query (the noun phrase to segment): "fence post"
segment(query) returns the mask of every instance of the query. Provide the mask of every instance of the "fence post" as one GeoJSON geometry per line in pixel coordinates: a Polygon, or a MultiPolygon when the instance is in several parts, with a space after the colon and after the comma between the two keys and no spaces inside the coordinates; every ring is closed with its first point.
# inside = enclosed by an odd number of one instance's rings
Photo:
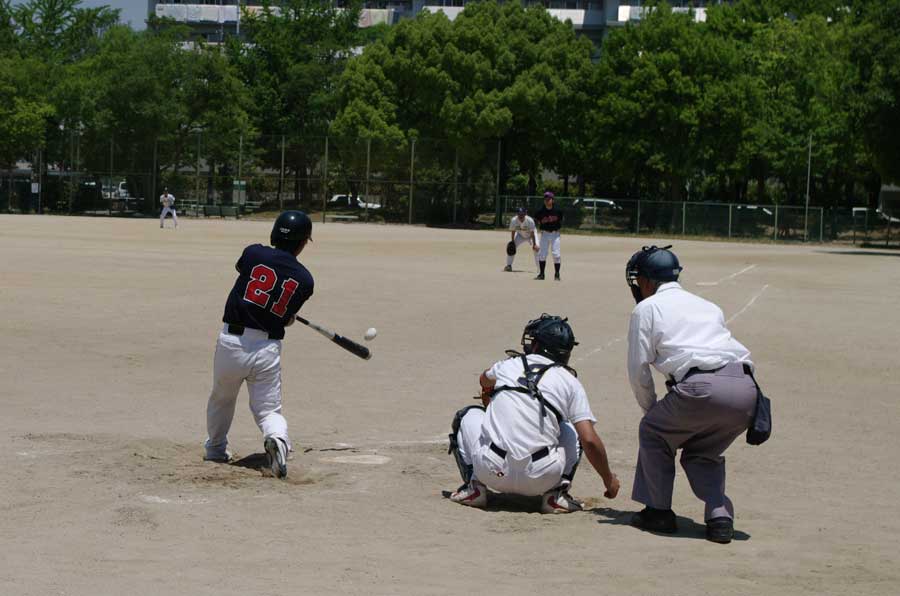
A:
{"type": "Polygon", "coordinates": [[[154,138],[153,159],[153,163],[151,177],[151,187],[149,200],[144,204],[151,205],[155,205],[154,201],[156,198],[157,181],[156,177],[158,166],[158,138],[154,138]]]}
{"type": "Polygon", "coordinates": [[[196,201],[199,207],[200,201],[200,164],[201,144],[202,132],[198,130],[197,132],[198,140],[197,160],[196,173],[196,184],[195,193],[196,201]]]}
{"type": "Polygon", "coordinates": [[[820,226],[820,231],[819,242],[822,243],[824,234],[824,208],[819,208],[820,226]]]}
{"type": "MultiPolygon", "coordinates": [[[[890,245],[891,234],[892,228],[892,222],[893,218],[891,214],[888,214],[887,218],[888,220],[888,225],[885,246],[887,249],[890,245]]],[[[884,215],[884,208],[882,205],[882,215],[884,215]]]]}
{"type": "Polygon", "coordinates": [[[414,172],[415,150],[416,139],[413,137],[411,145],[410,179],[409,206],[408,223],[413,224],[413,212],[414,190],[414,172]]]}
{"type": "Polygon", "coordinates": [[[635,232],[637,234],[639,234],[640,223],[640,210],[641,202],[638,198],[637,205],[636,223],[635,232]]]}
{"type": "Polygon", "coordinates": [[[775,204],[774,219],[774,223],[773,240],[777,242],[778,232],[778,204],[775,204]]]}
{"type": "Polygon", "coordinates": [[[325,146],[324,163],[322,183],[322,221],[324,224],[326,215],[328,195],[327,189],[329,152],[329,138],[326,134],[325,141],[325,146]]]}
{"type": "MultiPolygon", "coordinates": [[[[38,215],[44,212],[42,202],[44,190],[44,149],[38,149],[38,215]]],[[[888,237],[890,237],[890,232],[888,232],[888,237]]]]}
{"type": "Polygon", "coordinates": [[[457,218],[458,190],[458,178],[459,180],[458,166],[459,150],[457,146],[455,150],[454,165],[454,194],[452,212],[452,224],[456,224],[457,218]]]}
{"type": "MultiPolygon", "coordinates": [[[[114,194],[114,176],[113,172],[114,168],[114,137],[112,134],[110,137],[110,165],[109,190],[108,215],[111,215],[111,210],[112,202],[114,194]]],[[[101,186],[102,189],[102,183],[101,186]]]]}
{"type": "Polygon", "coordinates": [[[369,193],[370,165],[371,143],[371,138],[367,138],[367,143],[366,171],[365,188],[365,220],[368,221],[368,205],[371,200],[369,193]]]}
{"type": "Polygon", "coordinates": [[[501,185],[500,176],[501,165],[502,145],[502,139],[498,139],[498,143],[496,176],[495,209],[495,227],[500,227],[502,222],[502,218],[500,200],[500,183],[501,185]]]}
{"type": "Polygon", "coordinates": [[[687,202],[683,200],[682,205],[682,235],[686,235],[686,206],[687,202]]]}
{"type": "MultiPolygon", "coordinates": [[[[279,211],[283,211],[284,176],[285,152],[285,135],[281,135],[281,155],[280,172],[278,196],[279,204],[279,211]]],[[[326,139],[326,169],[327,167],[327,137],[326,139]]],[[[324,219],[324,212],[323,217],[324,219]]]]}
{"type": "Polygon", "coordinates": [[[733,204],[729,203],[728,208],[729,206],[728,215],[728,238],[732,238],[732,212],[733,204]]]}

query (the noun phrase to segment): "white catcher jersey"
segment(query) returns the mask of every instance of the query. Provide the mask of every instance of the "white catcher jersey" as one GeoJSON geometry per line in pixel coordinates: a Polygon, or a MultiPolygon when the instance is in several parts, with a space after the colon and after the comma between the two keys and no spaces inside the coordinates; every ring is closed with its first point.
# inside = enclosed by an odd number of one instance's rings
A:
{"type": "Polygon", "coordinates": [[[519,220],[518,216],[513,216],[509,226],[509,230],[516,231],[518,235],[524,238],[529,238],[536,228],[535,222],[531,217],[526,215],[524,220],[519,220]]]}
{"type": "Polygon", "coordinates": [[[175,198],[172,194],[164,194],[160,196],[160,202],[164,208],[171,208],[174,206],[175,198]]]}
{"type": "MultiPolygon", "coordinates": [[[[511,391],[501,391],[494,396],[484,418],[483,433],[499,447],[508,451],[511,458],[523,459],[544,446],[556,446],[559,442],[559,425],[555,415],[548,408],[543,415],[540,403],[529,395],[511,391]]],[[[562,367],[552,367],[546,371],[539,383],[539,388],[544,398],[558,410],[565,420],[573,424],[586,420],[596,422],[582,384],[575,376],[562,367]]],[[[525,375],[521,357],[513,357],[496,363],[485,373],[488,378],[496,381],[497,386],[525,386],[518,381],[525,375]]],[[[529,364],[549,364],[553,361],[543,356],[533,354],[527,356],[529,364]]]]}

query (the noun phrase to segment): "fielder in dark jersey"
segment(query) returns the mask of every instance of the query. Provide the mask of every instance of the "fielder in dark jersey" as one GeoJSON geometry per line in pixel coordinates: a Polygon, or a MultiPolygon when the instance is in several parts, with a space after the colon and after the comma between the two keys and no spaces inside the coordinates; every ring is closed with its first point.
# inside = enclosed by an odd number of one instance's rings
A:
{"type": "Polygon", "coordinates": [[[239,275],[228,297],[223,318],[224,327],[218,337],[214,365],[214,385],[207,405],[207,422],[206,461],[229,462],[232,454],[227,450],[227,434],[232,423],[237,396],[243,383],[247,382],[251,412],[264,437],[264,446],[273,476],[286,478],[288,453],[292,450],[282,409],[280,361],[281,343],[286,327],[293,323],[295,314],[313,293],[314,282],[310,273],[296,258],[311,239],[312,223],[304,212],[287,210],[276,219],[271,235],[271,247],[256,244],[246,247],[236,264],[239,275]]]}
{"type": "Polygon", "coordinates": [[[544,195],[544,206],[538,210],[534,217],[535,222],[541,232],[540,247],[538,256],[540,272],[535,280],[545,280],[545,269],[547,256],[551,251],[554,259],[555,272],[554,279],[560,281],[561,256],[560,251],[560,231],[563,219],[563,212],[554,206],[554,194],[548,190],[544,195]]]}

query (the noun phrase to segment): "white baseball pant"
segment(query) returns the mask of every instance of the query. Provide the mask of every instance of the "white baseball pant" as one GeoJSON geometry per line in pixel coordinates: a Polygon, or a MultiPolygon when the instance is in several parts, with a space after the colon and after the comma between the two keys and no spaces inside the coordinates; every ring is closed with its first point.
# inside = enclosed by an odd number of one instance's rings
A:
{"type": "Polygon", "coordinates": [[[288,437],[286,421],[282,414],[280,357],[282,341],[269,339],[265,331],[246,328],[243,335],[237,336],[227,333],[227,324],[218,337],[214,360],[214,381],[207,408],[207,422],[208,436],[205,445],[207,459],[221,459],[226,455],[227,435],[233,419],[236,400],[242,384],[246,379],[249,395],[249,405],[255,421],[265,438],[274,437],[284,440],[290,449],[291,444],[288,437]]]}
{"type": "Polygon", "coordinates": [[[580,450],[576,431],[570,423],[564,421],[561,425],[560,444],[549,448],[549,455],[533,462],[531,456],[521,460],[513,460],[511,456],[501,457],[490,448],[490,440],[482,433],[482,424],[485,412],[477,407],[469,410],[461,420],[458,441],[459,455],[465,463],[473,466],[473,477],[497,492],[531,496],[541,495],[564,484],[569,484],[571,480],[563,480],[564,474],[570,478],[579,460],[580,450]]]}
{"type": "Polygon", "coordinates": [[[554,263],[561,263],[560,242],[560,231],[548,232],[541,232],[540,245],[540,250],[538,256],[539,261],[546,261],[548,254],[552,252],[554,263]]]}
{"type": "Polygon", "coordinates": [[[171,213],[172,217],[174,221],[175,227],[177,227],[178,223],[176,212],[174,207],[163,207],[160,217],[160,227],[164,227],[164,221],[167,214],[171,213]]]}
{"type": "MultiPolygon", "coordinates": [[[[535,261],[535,265],[538,266],[538,262],[537,253],[532,250],[531,247],[530,237],[523,237],[516,233],[514,241],[518,252],[518,248],[521,244],[528,243],[528,248],[534,255],[535,261]]],[[[507,255],[507,266],[511,267],[515,259],[515,255],[507,255]]]]}

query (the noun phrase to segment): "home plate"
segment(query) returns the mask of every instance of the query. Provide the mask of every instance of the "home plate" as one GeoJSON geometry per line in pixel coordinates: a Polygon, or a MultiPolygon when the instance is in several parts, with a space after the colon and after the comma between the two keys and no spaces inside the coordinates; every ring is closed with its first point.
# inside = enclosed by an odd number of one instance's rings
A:
{"type": "Polygon", "coordinates": [[[339,456],[331,458],[327,458],[325,461],[340,463],[353,464],[376,465],[383,465],[390,461],[389,457],[378,455],[348,455],[344,456],[339,456]]]}

